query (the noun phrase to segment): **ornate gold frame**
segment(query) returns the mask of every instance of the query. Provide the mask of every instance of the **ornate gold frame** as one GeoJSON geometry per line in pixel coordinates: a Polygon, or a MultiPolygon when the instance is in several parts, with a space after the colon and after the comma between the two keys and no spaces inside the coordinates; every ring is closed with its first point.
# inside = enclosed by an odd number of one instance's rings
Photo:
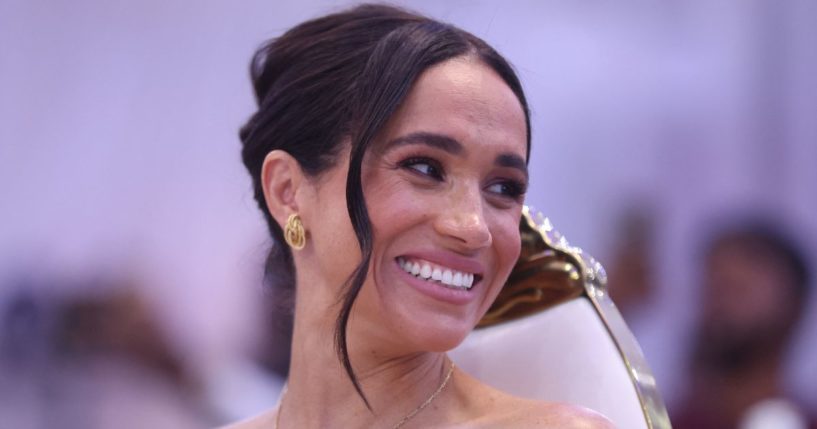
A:
{"type": "Polygon", "coordinates": [[[555,230],[549,220],[539,214],[535,220],[526,206],[520,221],[522,244],[520,256],[506,284],[494,303],[479,323],[478,328],[505,322],[527,316],[547,309],[566,301],[578,298],[585,298],[589,300],[614,342],[626,367],[639,399],[649,429],[670,429],[671,425],[664,403],[658,391],[654,377],[636,340],[606,290],[606,274],[601,264],[581,249],[570,245],[564,237],[555,230]]]}

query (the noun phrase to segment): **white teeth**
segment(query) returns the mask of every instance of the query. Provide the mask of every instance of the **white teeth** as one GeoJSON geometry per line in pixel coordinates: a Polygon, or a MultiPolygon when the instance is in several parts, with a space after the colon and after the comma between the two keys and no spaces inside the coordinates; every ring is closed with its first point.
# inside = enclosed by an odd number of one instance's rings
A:
{"type": "Polygon", "coordinates": [[[441,282],[446,284],[451,285],[452,283],[453,276],[451,270],[444,270],[446,271],[443,271],[441,282]]]}
{"type": "Polygon", "coordinates": [[[423,264],[419,274],[422,278],[427,279],[431,277],[432,273],[432,270],[429,264],[423,264]]]}
{"type": "Polygon", "coordinates": [[[431,264],[424,261],[418,262],[412,262],[403,258],[398,258],[397,262],[402,269],[408,273],[417,277],[432,281],[436,281],[446,286],[457,289],[469,289],[473,286],[474,280],[474,274],[466,273],[454,270],[446,269],[437,266],[433,267],[431,264]]]}

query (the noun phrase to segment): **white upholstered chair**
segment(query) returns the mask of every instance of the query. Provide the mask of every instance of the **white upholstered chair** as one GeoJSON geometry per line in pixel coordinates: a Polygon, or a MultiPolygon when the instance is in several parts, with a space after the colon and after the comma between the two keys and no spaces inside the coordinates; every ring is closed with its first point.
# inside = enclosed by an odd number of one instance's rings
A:
{"type": "Polygon", "coordinates": [[[457,364],[471,374],[494,387],[519,396],[577,404],[600,412],[609,418],[621,429],[662,429],[671,427],[665,407],[639,346],[606,292],[606,276],[600,264],[580,249],[569,245],[552,227],[546,218],[534,219],[526,208],[520,223],[522,250],[519,260],[501,293],[478,327],[451,355],[457,364]]]}

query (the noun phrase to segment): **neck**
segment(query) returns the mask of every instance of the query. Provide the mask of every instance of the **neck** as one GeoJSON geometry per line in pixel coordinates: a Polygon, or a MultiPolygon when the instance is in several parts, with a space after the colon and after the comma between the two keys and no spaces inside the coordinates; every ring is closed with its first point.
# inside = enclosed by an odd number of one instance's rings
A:
{"type": "MultiPolygon", "coordinates": [[[[430,352],[395,354],[392,347],[378,339],[365,336],[365,330],[355,326],[353,318],[349,328],[349,357],[360,385],[371,407],[370,411],[355,389],[337,355],[334,342],[335,320],[339,310],[333,299],[318,299],[299,294],[296,305],[291,361],[287,395],[280,408],[281,428],[370,427],[391,427],[421,404],[439,387],[449,367],[445,354],[430,352]]],[[[419,422],[424,416],[418,415],[414,420],[419,422]]]]}

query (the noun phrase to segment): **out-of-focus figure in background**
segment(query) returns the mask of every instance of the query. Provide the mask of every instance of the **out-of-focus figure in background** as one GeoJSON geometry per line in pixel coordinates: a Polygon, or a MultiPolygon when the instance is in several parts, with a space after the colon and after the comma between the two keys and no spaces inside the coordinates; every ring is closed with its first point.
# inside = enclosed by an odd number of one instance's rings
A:
{"type": "Polygon", "coordinates": [[[655,293],[657,286],[654,272],[656,263],[654,238],[656,225],[653,211],[644,203],[630,205],[620,216],[615,226],[616,235],[614,239],[613,249],[609,256],[608,270],[610,295],[629,324],[637,320],[644,317],[643,313],[655,293]]]}
{"type": "Polygon", "coordinates": [[[814,416],[799,405],[783,386],[783,376],[786,353],[808,301],[810,274],[803,254],[790,237],[782,233],[768,221],[754,220],[740,223],[714,234],[701,253],[702,269],[701,311],[690,349],[688,390],[684,400],[672,419],[674,429],[803,429],[815,427],[814,416]]]}
{"type": "Polygon", "coordinates": [[[214,424],[214,416],[203,398],[201,386],[163,330],[154,311],[136,286],[108,279],[95,281],[86,287],[54,281],[58,290],[70,290],[65,295],[36,293],[31,284],[2,284],[18,290],[0,308],[0,428],[159,428],[197,428],[214,424]]]}

